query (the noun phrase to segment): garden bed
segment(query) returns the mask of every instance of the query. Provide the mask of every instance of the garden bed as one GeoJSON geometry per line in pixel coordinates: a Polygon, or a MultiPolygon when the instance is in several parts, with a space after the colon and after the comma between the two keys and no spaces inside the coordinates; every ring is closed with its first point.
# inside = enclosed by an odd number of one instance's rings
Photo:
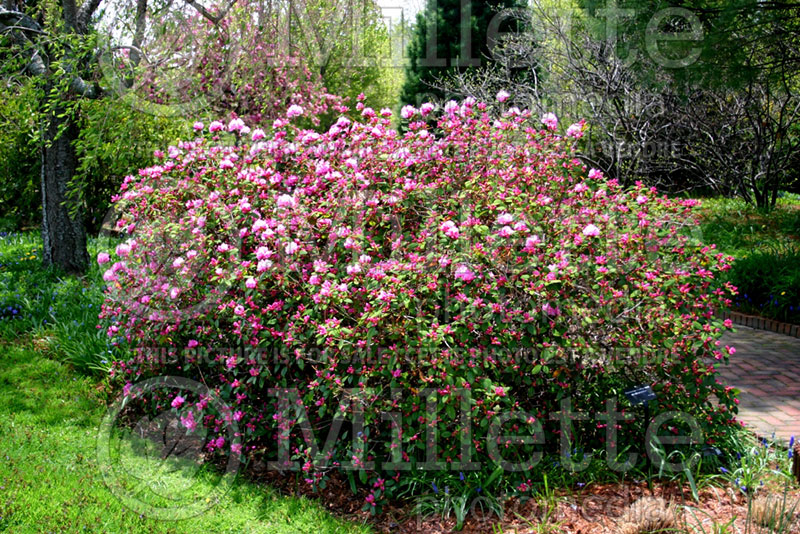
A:
{"type": "MultiPolygon", "coordinates": [[[[619,532],[621,517],[634,502],[645,497],[660,497],[676,506],[679,529],[675,532],[717,532],[712,525],[728,525],[728,532],[745,532],[748,514],[747,498],[741,491],[720,485],[710,485],[698,490],[698,500],[694,500],[690,485],[671,482],[656,482],[650,485],[646,481],[634,480],[612,483],[592,483],[580,488],[563,489],[521,497],[511,497],[506,500],[502,518],[493,512],[481,511],[480,502],[473,500],[462,530],[458,530],[454,515],[445,518],[437,514],[419,514],[419,504],[392,503],[376,518],[361,510],[364,497],[351,493],[344,477],[333,477],[327,488],[316,495],[305,487],[295,485],[292,477],[262,470],[257,466],[252,475],[284,493],[293,494],[298,491],[304,496],[319,500],[323,506],[334,514],[352,520],[356,518],[369,523],[379,532],[406,534],[434,534],[458,531],[466,533],[522,533],[609,534],[619,532]]],[[[787,508],[792,508],[800,499],[800,490],[795,488],[786,493],[787,508]]],[[[800,525],[796,519],[790,528],[779,531],[787,534],[800,532],[800,525]]],[[[782,488],[776,485],[770,489],[782,498],[782,488]]],[[[751,527],[751,532],[767,532],[756,525],[751,527]]]]}

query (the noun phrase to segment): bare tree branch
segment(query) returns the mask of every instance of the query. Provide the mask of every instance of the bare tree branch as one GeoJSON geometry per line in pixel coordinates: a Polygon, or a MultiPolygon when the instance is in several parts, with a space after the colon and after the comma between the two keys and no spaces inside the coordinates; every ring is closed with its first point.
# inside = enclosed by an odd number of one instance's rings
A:
{"type": "Polygon", "coordinates": [[[215,24],[219,24],[220,21],[224,19],[228,12],[235,4],[237,0],[230,0],[226,7],[216,15],[212,13],[195,0],[185,0],[186,4],[191,6],[204,17],[215,24]]]}

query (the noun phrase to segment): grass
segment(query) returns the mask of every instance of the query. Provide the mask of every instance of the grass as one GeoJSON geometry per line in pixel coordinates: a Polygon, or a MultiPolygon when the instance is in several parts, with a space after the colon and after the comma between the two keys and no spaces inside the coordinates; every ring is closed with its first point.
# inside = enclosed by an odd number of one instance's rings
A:
{"type": "MultiPolygon", "coordinates": [[[[49,532],[191,533],[202,532],[296,533],[301,532],[337,533],[367,533],[369,528],[343,522],[329,515],[318,503],[302,498],[280,496],[268,488],[238,480],[211,511],[182,521],[161,521],[142,516],[136,510],[128,509],[107,489],[97,460],[96,445],[99,424],[105,412],[104,398],[97,390],[95,380],[75,374],[69,366],[45,357],[22,341],[13,345],[3,344],[0,359],[0,513],[0,532],[18,533],[49,532]]],[[[165,474],[155,457],[127,451],[125,460],[129,472],[164,474],[160,480],[165,492],[190,490],[200,495],[213,494],[218,475],[174,469],[165,474]]]]}
{"type": "MultiPolygon", "coordinates": [[[[229,486],[220,486],[221,474],[208,468],[162,460],[150,443],[115,434],[113,460],[125,468],[119,484],[153,506],[202,500],[205,495],[221,495],[218,503],[205,513],[177,521],[157,519],[114,495],[104,482],[105,464],[98,455],[98,430],[107,410],[103,373],[114,349],[107,343],[105,333],[97,330],[97,315],[102,299],[102,283],[96,264],[83,279],[64,277],[54,270],[42,269],[38,234],[0,234],[0,532],[27,534],[50,532],[189,533],[202,532],[225,533],[365,533],[371,530],[366,526],[345,522],[330,515],[319,503],[304,498],[282,496],[272,489],[238,478],[229,486]],[[143,480],[152,492],[145,496],[141,487],[143,480]]],[[[90,251],[93,255],[96,243],[91,243],[90,251]]]]}
{"type": "MultiPolygon", "coordinates": [[[[56,269],[42,269],[40,237],[35,232],[0,235],[0,339],[10,340],[25,334],[34,334],[42,343],[41,347],[50,349],[81,372],[102,374],[106,372],[112,349],[104,332],[97,329],[98,315],[103,299],[103,287],[98,266],[94,263],[85,277],[81,278],[63,276],[56,269]]],[[[94,241],[90,249],[94,252],[94,241]]]]}
{"type": "Polygon", "coordinates": [[[727,276],[729,281],[739,288],[739,294],[734,302],[734,307],[746,313],[752,313],[786,322],[800,324],[800,197],[794,194],[784,193],[774,210],[767,212],[755,208],[738,199],[704,199],[701,211],[701,230],[705,243],[715,243],[721,252],[734,256],[736,260],[727,276]]]}
{"type": "Polygon", "coordinates": [[[737,258],[744,257],[756,251],[770,251],[776,248],[792,248],[800,245],[800,195],[785,193],[778,201],[776,208],[768,212],[756,208],[740,199],[716,198],[702,199],[702,205],[700,209],[702,235],[706,242],[716,244],[721,251],[737,258]]]}

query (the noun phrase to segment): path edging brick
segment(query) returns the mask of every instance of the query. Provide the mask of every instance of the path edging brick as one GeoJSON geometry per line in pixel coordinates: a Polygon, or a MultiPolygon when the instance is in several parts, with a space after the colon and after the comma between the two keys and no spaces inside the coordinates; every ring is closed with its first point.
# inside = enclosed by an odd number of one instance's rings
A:
{"type": "Polygon", "coordinates": [[[735,324],[761,330],[766,330],[793,337],[800,338],[800,325],[795,325],[761,317],[737,312],[725,311],[720,314],[723,319],[729,319],[735,324]]]}

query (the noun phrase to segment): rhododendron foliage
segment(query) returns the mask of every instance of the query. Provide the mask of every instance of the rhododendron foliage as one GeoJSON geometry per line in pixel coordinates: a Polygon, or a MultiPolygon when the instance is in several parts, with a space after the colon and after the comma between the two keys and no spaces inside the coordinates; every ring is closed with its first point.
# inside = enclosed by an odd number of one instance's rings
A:
{"type": "MultiPolygon", "coordinates": [[[[292,105],[268,133],[254,130],[251,137],[212,126],[198,130],[201,136],[169,148],[158,164],[126,179],[115,201],[121,215],[117,228],[129,234],[110,258],[104,252],[97,260],[109,264],[107,297],[102,313],[109,336],[132,347],[131,359],[115,362],[114,375],[126,384],[154,374],[181,374],[202,380],[229,404],[239,423],[243,454],[257,454],[286,468],[302,470],[308,483],[319,483],[331,467],[364,468],[371,506],[403,484],[407,466],[435,465],[437,470],[493,469],[499,455],[529,457],[539,444],[491,446],[490,425],[501,413],[507,423],[502,434],[528,432],[536,423],[546,430],[546,450],[558,450],[558,423],[547,416],[567,397],[574,411],[602,413],[607,397],[619,398],[624,388],[643,383],[654,386],[659,410],[686,410],[698,418],[708,443],[733,419],[734,393],[718,381],[714,365],[729,356],[717,344],[725,325],[714,317],[735,290],[717,281],[731,260],[691,237],[693,201],[672,201],[641,185],[627,189],[576,159],[577,128],[560,136],[555,115],[538,116],[516,109],[494,113],[484,103],[448,103],[435,126],[428,124],[434,106],[404,107],[405,134],[392,129],[388,110],[376,111],[358,104],[361,122],[342,117],[324,133],[299,128],[297,118],[312,112],[292,105]],[[304,420],[321,444],[337,417],[360,417],[328,449],[309,443],[304,420]]],[[[198,398],[164,398],[179,410],[187,428],[201,425],[220,436],[230,414],[215,413],[198,398]]],[[[593,419],[575,422],[574,446],[589,451],[603,448],[608,431],[593,419]]],[[[621,421],[619,444],[640,443],[641,422],[621,421]]]]}

